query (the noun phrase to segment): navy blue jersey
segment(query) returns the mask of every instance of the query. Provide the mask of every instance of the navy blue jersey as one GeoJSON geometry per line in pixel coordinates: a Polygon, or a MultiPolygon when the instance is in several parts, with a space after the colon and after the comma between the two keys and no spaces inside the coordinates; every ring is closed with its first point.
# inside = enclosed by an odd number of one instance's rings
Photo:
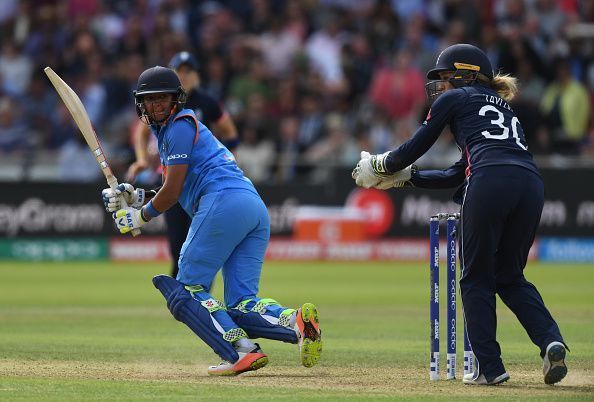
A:
{"type": "MultiPolygon", "coordinates": [[[[435,142],[444,128],[448,125],[462,154],[462,159],[447,171],[431,171],[435,177],[425,177],[429,179],[443,180],[450,176],[454,179],[452,185],[459,184],[461,176],[468,175],[477,169],[487,166],[508,165],[518,165],[539,174],[531,154],[528,150],[521,125],[510,106],[493,90],[484,86],[477,85],[449,90],[440,95],[432,106],[423,124],[414,134],[412,138],[390,153],[386,161],[386,169],[394,172],[409,166],[427,151],[435,142]]],[[[447,184],[442,182],[440,187],[447,184]]]]}
{"type": "Polygon", "coordinates": [[[208,127],[212,129],[212,124],[217,123],[223,115],[224,112],[219,103],[219,102],[206,92],[198,88],[194,88],[188,92],[188,98],[184,108],[193,110],[198,120],[208,127]]]}

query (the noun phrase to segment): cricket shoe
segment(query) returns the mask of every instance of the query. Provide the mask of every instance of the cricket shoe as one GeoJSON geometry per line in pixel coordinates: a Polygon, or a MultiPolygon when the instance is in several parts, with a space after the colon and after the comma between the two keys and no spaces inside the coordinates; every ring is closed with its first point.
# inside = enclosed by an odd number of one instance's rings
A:
{"type": "Polygon", "coordinates": [[[552,342],[547,346],[543,362],[543,366],[544,382],[550,385],[554,384],[562,380],[566,375],[568,371],[567,367],[564,361],[566,354],[566,349],[564,344],[560,342],[552,342]]]}
{"type": "Polygon", "coordinates": [[[510,377],[508,373],[504,371],[504,373],[496,377],[492,381],[487,381],[486,377],[482,374],[478,375],[478,376],[474,373],[465,374],[463,378],[463,383],[469,385],[497,385],[507,381],[510,377]]]}
{"type": "Polygon", "coordinates": [[[322,350],[322,346],[321,331],[319,327],[319,321],[317,309],[313,303],[305,303],[297,310],[295,326],[294,328],[297,335],[302,365],[306,367],[311,367],[318,363],[322,350]]]}
{"type": "Polygon", "coordinates": [[[208,374],[212,376],[232,376],[240,374],[244,372],[257,370],[267,365],[268,361],[269,361],[267,355],[263,353],[258,344],[256,346],[251,352],[238,352],[239,358],[236,362],[233,363],[226,361],[221,362],[218,366],[210,366],[208,369],[208,374]]]}

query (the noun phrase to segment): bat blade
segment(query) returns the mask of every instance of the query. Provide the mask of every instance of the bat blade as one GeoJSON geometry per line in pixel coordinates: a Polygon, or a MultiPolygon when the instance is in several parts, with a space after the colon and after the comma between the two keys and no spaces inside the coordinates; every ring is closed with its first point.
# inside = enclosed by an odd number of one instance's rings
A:
{"type": "MultiPolygon", "coordinates": [[[[110,188],[114,189],[118,186],[118,182],[111,169],[102,148],[98,138],[82,102],[74,90],[52,69],[48,65],[44,71],[68,110],[92,152],[110,188]]],[[[141,233],[139,229],[134,229],[131,233],[135,236],[141,233]]],[[[128,207],[122,196],[121,201],[123,207],[128,207]]]]}

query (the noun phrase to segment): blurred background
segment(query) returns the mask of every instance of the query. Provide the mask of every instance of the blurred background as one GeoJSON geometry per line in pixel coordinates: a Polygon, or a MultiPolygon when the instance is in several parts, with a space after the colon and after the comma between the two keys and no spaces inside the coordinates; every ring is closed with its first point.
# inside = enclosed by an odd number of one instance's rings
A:
{"type": "MultiPolygon", "coordinates": [[[[467,42],[485,49],[495,69],[518,77],[522,91],[512,105],[523,127],[530,149],[543,171],[548,190],[541,235],[581,240],[594,237],[594,129],[592,107],[594,96],[594,0],[209,0],[3,0],[0,15],[0,178],[4,189],[0,199],[0,231],[5,238],[69,236],[107,236],[116,234],[101,208],[97,189],[103,187],[101,173],[68,114],[42,70],[50,65],[81,97],[117,176],[122,179],[129,164],[134,161],[132,131],[138,122],[131,93],[141,72],[152,65],[166,65],[175,52],[190,51],[200,63],[201,87],[218,100],[237,125],[241,141],[237,153],[239,165],[258,188],[269,207],[274,235],[295,237],[297,220],[336,216],[349,220],[345,207],[367,208],[365,234],[347,234],[346,240],[425,236],[427,216],[444,208],[455,212],[449,192],[409,190],[379,194],[355,190],[349,175],[363,149],[376,154],[394,148],[409,138],[426,115],[425,74],[441,50],[454,43],[467,42]],[[302,205],[340,206],[339,210],[303,209],[302,205]]],[[[419,166],[445,168],[460,156],[447,131],[419,162],[419,166]]],[[[301,234],[302,240],[341,239],[342,223],[320,229],[324,234],[301,234]]],[[[594,240],[590,241],[585,256],[594,260],[594,240]]],[[[162,233],[162,224],[155,222],[154,234],[162,233]]]]}

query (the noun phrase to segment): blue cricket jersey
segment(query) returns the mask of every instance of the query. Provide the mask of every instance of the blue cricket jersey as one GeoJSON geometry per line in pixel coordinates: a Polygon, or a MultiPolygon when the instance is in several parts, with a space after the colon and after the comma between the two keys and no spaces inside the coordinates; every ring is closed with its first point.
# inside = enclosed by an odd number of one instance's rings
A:
{"type": "Polygon", "coordinates": [[[193,111],[189,109],[183,109],[161,126],[152,125],[151,129],[158,139],[158,149],[163,170],[164,178],[167,173],[167,167],[172,165],[187,164],[188,168],[182,191],[178,201],[185,211],[192,217],[201,196],[206,194],[230,188],[249,190],[258,194],[250,180],[244,176],[243,172],[237,165],[232,153],[220,143],[208,128],[198,121],[193,111]]]}
{"type": "Polygon", "coordinates": [[[462,153],[462,158],[449,169],[439,170],[419,171],[411,181],[415,185],[421,187],[446,188],[461,184],[465,177],[477,169],[488,166],[509,165],[521,166],[538,174],[538,170],[527,147],[522,127],[511,107],[493,89],[480,85],[475,85],[446,91],[436,99],[422,125],[414,134],[412,138],[390,153],[385,162],[388,170],[394,172],[409,166],[427,151],[436,141],[444,128],[449,125],[455,141],[462,153]]]}

